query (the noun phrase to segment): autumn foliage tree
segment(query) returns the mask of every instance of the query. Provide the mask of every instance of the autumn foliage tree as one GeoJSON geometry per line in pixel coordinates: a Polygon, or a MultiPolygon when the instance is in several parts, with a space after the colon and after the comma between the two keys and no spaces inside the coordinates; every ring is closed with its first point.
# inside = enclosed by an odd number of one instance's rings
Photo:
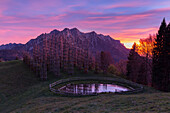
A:
{"type": "Polygon", "coordinates": [[[137,51],[138,47],[138,46],[135,42],[129,54],[127,65],[127,74],[126,74],[128,79],[134,82],[135,82],[146,85],[151,86],[151,67],[148,65],[151,64],[151,59],[147,58],[143,56],[140,56],[137,51]]]}
{"type": "Polygon", "coordinates": [[[128,79],[138,83],[147,85],[151,86],[151,85],[155,88],[164,91],[170,91],[170,24],[168,25],[167,26],[164,18],[163,21],[156,36],[153,35],[152,37],[151,34],[148,38],[144,39],[140,39],[139,44],[139,45],[134,44],[132,49],[131,50],[128,58],[127,69],[127,77],[128,79]]]}
{"type": "Polygon", "coordinates": [[[107,72],[109,65],[113,63],[113,59],[110,53],[105,51],[101,51],[101,58],[100,56],[101,60],[100,59],[101,63],[101,68],[103,72],[103,73],[107,73],[107,72]]]}
{"type": "Polygon", "coordinates": [[[113,64],[109,65],[109,66],[107,71],[112,74],[116,75],[120,75],[120,73],[117,68],[114,64],[113,64]]]}
{"type": "Polygon", "coordinates": [[[101,65],[101,55],[98,51],[95,56],[95,65],[94,63],[95,67],[94,65],[95,69],[95,72],[96,74],[99,73],[101,65]]]}
{"type": "Polygon", "coordinates": [[[149,37],[148,38],[140,39],[139,41],[139,45],[138,43],[136,51],[142,56],[146,57],[147,59],[151,59],[152,57],[152,51],[154,46],[155,36],[156,35],[149,35],[149,37]]]}
{"type": "MultiPolygon", "coordinates": [[[[143,75],[143,80],[140,81],[144,81],[142,83],[147,84],[150,86],[151,86],[152,82],[151,78],[152,79],[151,75],[152,76],[152,52],[154,46],[155,36],[156,35],[149,35],[149,37],[147,38],[141,39],[139,40],[139,44],[137,44],[137,48],[136,51],[142,58],[143,56],[142,64],[141,64],[142,66],[141,67],[142,69],[140,69],[141,71],[138,73],[141,75],[139,75],[140,77],[138,78],[142,78],[141,76],[143,75]],[[143,69],[144,70],[146,71],[141,72],[142,70],[143,69]],[[146,74],[144,76],[143,72],[144,73],[146,74]]],[[[142,82],[138,81],[138,83],[140,83],[142,82]]]]}
{"type": "Polygon", "coordinates": [[[100,64],[101,62],[100,55],[95,55],[100,57],[95,57],[97,58],[96,60],[93,54],[89,52],[87,43],[83,45],[81,41],[76,44],[71,41],[73,40],[67,40],[69,39],[68,37],[64,37],[61,35],[57,36],[53,34],[41,34],[42,38],[37,42],[34,42],[32,52],[28,51],[25,52],[23,58],[24,63],[26,63],[36,74],[42,80],[47,80],[47,73],[48,71],[53,73],[57,77],[61,75],[60,72],[61,71],[68,74],[69,75],[73,75],[74,73],[74,68],[81,70],[85,73],[87,73],[89,69],[94,69],[95,67],[95,61],[97,65],[96,71],[100,71],[100,64]]]}
{"type": "Polygon", "coordinates": [[[121,76],[125,77],[125,76],[127,72],[126,68],[127,64],[127,60],[121,60],[115,64],[116,67],[119,72],[120,72],[121,76]]]}

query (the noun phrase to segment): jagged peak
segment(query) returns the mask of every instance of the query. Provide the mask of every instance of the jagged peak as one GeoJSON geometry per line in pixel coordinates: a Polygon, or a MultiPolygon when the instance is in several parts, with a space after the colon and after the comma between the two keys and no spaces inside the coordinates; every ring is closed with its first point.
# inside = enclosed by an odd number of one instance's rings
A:
{"type": "Polygon", "coordinates": [[[98,34],[94,31],[90,31],[92,32],[88,32],[85,34],[96,35],[98,34]]]}
{"type": "Polygon", "coordinates": [[[71,30],[80,31],[76,28],[72,28],[71,30]]]}
{"type": "Polygon", "coordinates": [[[4,44],[0,45],[0,46],[4,46],[13,45],[24,45],[21,43],[7,43],[9,44],[4,44]]]}
{"type": "Polygon", "coordinates": [[[56,29],[54,29],[54,30],[49,33],[59,33],[60,31],[56,29]]]}
{"type": "Polygon", "coordinates": [[[71,31],[76,32],[80,32],[77,28],[74,28],[70,29],[71,31]]]}
{"type": "Polygon", "coordinates": [[[63,32],[64,31],[67,31],[71,29],[67,28],[64,28],[63,32]]]}
{"type": "Polygon", "coordinates": [[[92,34],[98,34],[94,31],[91,31],[93,32],[89,32],[92,34]]]}

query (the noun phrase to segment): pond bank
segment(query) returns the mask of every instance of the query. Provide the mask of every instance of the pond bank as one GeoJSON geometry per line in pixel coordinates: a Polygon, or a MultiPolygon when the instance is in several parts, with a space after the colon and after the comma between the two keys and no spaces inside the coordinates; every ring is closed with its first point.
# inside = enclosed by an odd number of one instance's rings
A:
{"type": "MultiPolygon", "coordinates": [[[[123,79],[108,77],[71,77],[73,78],[62,79],[55,82],[51,84],[49,84],[50,91],[51,91],[57,94],[67,96],[83,96],[85,95],[78,94],[74,94],[66,92],[62,92],[59,90],[55,88],[54,87],[58,85],[75,81],[84,81],[91,80],[102,81],[106,81],[111,82],[118,85],[127,87],[128,88],[132,88],[134,89],[124,92],[116,92],[113,94],[131,94],[138,93],[143,91],[143,86],[139,84],[137,84],[133,82],[123,79]]],[[[86,94],[86,96],[89,95],[97,95],[97,93],[93,93],[89,94],[86,94]]]]}

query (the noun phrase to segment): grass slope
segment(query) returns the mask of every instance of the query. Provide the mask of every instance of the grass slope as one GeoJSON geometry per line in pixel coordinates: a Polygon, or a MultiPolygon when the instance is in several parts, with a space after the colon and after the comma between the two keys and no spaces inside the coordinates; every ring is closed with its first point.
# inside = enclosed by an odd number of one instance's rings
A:
{"type": "MultiPolygon", "coordinates": [[[[62,73],[62,77],[58,78],[54,77],[49,72],[49,80],[44,82],[40,81],[36,78],[34,73],[30,71],[28,67],[21,62],[23,61],[11,61],[9,62],[1,62],[0,65],[0,112],[4,113],[7,112],[26,112],[30,113],[35,112],[88,112],[86,113],[93,112],[167,112],[170,110],[169,105],[170,107],[170,93],[166,93],[160,92],[148,87],[144,87],[144,92],[136,94],[128,95],[101,94],[97,96],[77,97],[67,97],[56,95],[49,91],[48,85],[53,82],[62,78],[68,78],[67,74],[62,73]]],[[[74,76],[107,76],[100,74],[96,75],[91,72],[88,74],[84,74],[78,71],[77,70],[74,76]]],[[[112,75],[106,75],[108,76],[117,77],[112,75]]]]}

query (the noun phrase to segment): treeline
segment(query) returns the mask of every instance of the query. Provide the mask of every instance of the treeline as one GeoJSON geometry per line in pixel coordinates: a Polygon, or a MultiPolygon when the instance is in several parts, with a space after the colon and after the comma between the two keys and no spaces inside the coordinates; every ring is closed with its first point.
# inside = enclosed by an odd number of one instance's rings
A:
{"type": "Polygon", "coordinates": [[[152,36],[152,35],[145,39],[140,39],[139,44],[134,43],[134,44],[129,54],[127,66],[127,78],[132,81],[135,82],[146,85],[151,86],[159,90],[166,91],[170,92],[170,24],[168,25],[167,26],[164,18],[163,21],[161,25],[157,34],[152,36]]]}
{"type": "Polygon", "coordinates": [[[16,58],[21,59],[22,57],[22,53],[18,51],[12,49],[10,50],[0,50],[0,61],[6,61],[15,60],[16,58]]]}
{"type": "Polygon", "coordinates": [[[53,72],[55,76],[59,77],[61,72],[67,73],[69,75],[73,75],[74,73],[75,68],[76,68],[83,71],[84,73],[88,73],[88,70],[92,70],[96,73],[101,73],[99,72],[107,73],[109,65],[113,62],[113,59],[110,53],[105,51],[99,52],[98,52],[94,55],[91,54],[88,49],[88,41],[84,44],[78,41],[75,45],[73,42],[66,40],[63,36],[58,37],[54,36],[56,35],[48,36],[45,34],[42,40],[34,44],[33,50],[32,54],[28,52],[25,52],[23,58],[24,64],[25,62],[28,66],[29,64],[30,69],[34,71],[38,77],[42,80],[47,80],[47,72],[53,72]]]}

